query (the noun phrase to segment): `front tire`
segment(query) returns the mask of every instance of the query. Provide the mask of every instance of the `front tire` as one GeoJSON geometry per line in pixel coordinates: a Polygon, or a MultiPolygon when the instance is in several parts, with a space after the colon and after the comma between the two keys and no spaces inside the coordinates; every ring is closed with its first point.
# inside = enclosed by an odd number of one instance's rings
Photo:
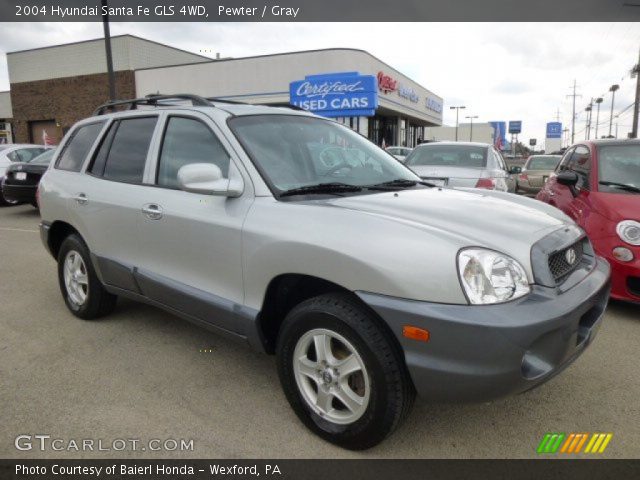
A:
{"type": "Polygon", "coordinates": [[[278,370],[282,386],[292,408],[306,426],[325,440],[348,449],[361,450],[373,447],[393,432],[407,416],[413,403],[415,392],[399,348],[392,340],[371,312],[350,296],[341,294],[327,294],[310,299],[296,306],[285,318],[278,340],[277,351],[278,370]]]}
{"type": "Polygon", "coordinates": [[[87,320],[96,319],[108,314],[115,308],[117,297],[106,291],[98,278],[91,262],[88,248],[82,239],[77,234],[72,234],[62,242],[58,255],[58,275],[61,292],[68,308],[75,316],[87,320]]]}

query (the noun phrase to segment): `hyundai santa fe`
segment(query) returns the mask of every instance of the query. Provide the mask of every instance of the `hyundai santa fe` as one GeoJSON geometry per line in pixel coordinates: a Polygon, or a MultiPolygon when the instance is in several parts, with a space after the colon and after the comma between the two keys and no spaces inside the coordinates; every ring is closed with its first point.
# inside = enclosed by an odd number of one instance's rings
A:
{"type": "Polygon", "coordinates": [[[609,265],[595,254],[583,230],[562,212],[543,203],[497,191],[446,188],[425,182],[383,150],[343,125],[294,108],[237,104],[189,95],[148,97],[107,104],[69,130],[39,186],[42,242],[58,262],[58,278],[63,299],[73,315],[91,321],[112,312],[120,295],[150,304],[276,356],[279,378],[289,403],[303,423],[322,438],[349,449],[366,449],[382,441],[407,417],[416,394],[432,401],[483,401],[531,389],[557,374],[585,351],[597,333],[609,294],[609,265]]]}

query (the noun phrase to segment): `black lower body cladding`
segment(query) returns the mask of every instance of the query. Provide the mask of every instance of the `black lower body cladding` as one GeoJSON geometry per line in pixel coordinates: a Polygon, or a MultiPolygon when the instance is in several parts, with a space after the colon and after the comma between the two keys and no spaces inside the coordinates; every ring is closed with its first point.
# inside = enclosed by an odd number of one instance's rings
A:
{"type": "Polygon", "coordinates": [[[528,390],[547,381],[574,361],[592,342],[598,330],[608,301],[610,288],[610,268],[607,262],[598,258],[594,267],[584,279],[567,291],[560,293],[558,289],[534,285],[530,294],[517,300],[503,304],[482,306],[450,305],[407,300],[361,292],[357,293],[389,326],[396,336],[403,349],[407,366],[419,396],[431,401],[485,401],[528,390]],[[426,343],[405,338],[402,333],[404,325],[411,325],[430,330],[430,339],[426,343]]]}

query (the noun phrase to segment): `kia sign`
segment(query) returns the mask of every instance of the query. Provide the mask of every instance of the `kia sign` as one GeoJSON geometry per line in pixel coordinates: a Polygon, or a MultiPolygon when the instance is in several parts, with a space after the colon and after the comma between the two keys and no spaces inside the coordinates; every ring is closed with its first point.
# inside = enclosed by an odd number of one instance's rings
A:
{"type": "Polygon", "coordinates": [[[546,138],[561,138],[562,136],[562,123],[558,122],[550,122],[546,124],[546,138]]]}
{"type": "Polygon", "coordinates": [[[520,134],[522,129],[522,121],[509,121],[509,128],[508,132],[511,134],[520,134]]]}
{"type": "Polygon", "coordinates": [[[378,105],[378,86],[376,77],[372,75],[361,75],[356,72],[344,72],[327,74],[306,76],[304,80],[290,82],[290,103],[304,109],[323,116],[328,117],[373,116],[378,105]]]}

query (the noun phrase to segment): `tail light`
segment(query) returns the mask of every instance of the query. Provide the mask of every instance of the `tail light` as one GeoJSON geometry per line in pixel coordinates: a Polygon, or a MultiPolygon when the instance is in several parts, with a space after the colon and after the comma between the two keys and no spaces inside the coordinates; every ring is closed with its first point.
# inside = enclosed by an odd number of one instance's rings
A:
{"type": "Polygon", "coordinates": [[[480,188],[494,190],[496,186],[495,180],[492,178],[480,178],[476,184],[476,188],[480,188]]]}
{"type": "Polygon", "coordinates": [[[519,175],[519,179],[523,181],[528,181],[528,175],[526,173],[522,173],[519,175]]]}

